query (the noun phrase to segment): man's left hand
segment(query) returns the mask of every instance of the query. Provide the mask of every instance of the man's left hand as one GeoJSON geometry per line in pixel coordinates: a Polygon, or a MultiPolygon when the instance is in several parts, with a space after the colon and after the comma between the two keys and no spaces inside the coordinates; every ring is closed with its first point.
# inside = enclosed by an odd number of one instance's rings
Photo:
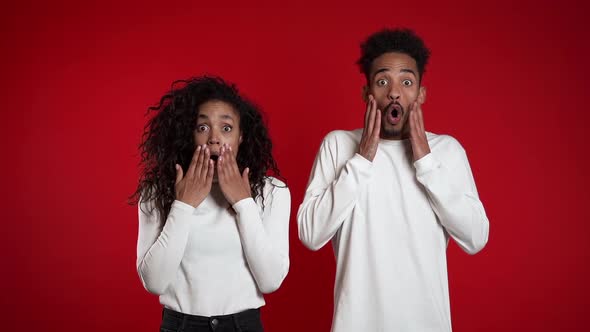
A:
{"type": "Polygon", "coordinates": [[[418,160],[430,153],[430,150],[424,127],[423,116],[421,108],[421,104],[416,100],[412,105],[409,116],[410,134],[410,138],[414,161],[418,160]]]}

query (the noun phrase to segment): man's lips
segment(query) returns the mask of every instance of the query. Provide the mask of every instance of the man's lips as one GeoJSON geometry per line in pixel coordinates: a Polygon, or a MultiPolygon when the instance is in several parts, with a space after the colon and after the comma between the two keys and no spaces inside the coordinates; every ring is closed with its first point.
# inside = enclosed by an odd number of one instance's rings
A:
{"type": "Polygon", "coordinates": [[[390,124],[394,125],[398,124],[401,120],[403,113],[403,108],[400,104],[394,103],[390,103],[386,109],[385,115],[387,120],[390,124]]]}

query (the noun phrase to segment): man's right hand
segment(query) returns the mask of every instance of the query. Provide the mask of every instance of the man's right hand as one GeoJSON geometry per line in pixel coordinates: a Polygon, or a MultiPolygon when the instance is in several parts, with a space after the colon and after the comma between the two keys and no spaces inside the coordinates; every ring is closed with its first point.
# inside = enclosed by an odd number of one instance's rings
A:
{"type": "Polygon", "coordinates": [[[192,159],[186,174],[183,177],[183,171],[181,165],[175,164],[176,172],[175,191],[176,199],[192,206],[196,208],[207,196],[211,189],[214,170],[214,164],[210,157],[208,146],[204,145],[196,148],[192,159]]]}
{"type": "Polygon", "coordinates": [[[372,162],[375,156],[379,142],[381,125],[381,111],[377,109],[376,102],[372,95],[369,95],[369,99],[367,103],[367,109],[365,115],[364,129],[361,138],[359,149],[359,154],[368,160],[372,162]]]}

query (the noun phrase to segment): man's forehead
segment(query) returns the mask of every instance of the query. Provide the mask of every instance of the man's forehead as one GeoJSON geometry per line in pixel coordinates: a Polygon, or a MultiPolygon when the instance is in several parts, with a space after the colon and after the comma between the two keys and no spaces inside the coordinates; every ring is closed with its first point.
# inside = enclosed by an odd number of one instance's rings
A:
{"type": "Polygon", "coordinates": [[[416,62],[413,58],[406,54],[395,52],[391,52],[383,54],[375,59],[372,63],[370,74],[369,76],[372,78],[381,73],[396,75],[401,74],[408,74],[412,75],[418,79],[419,75],[416,62]]]}
{"type": "Polygon", "coordinates": [[[373,73],[378,71],[389,70],[399,71],[402,70],[407,70],[415,72],[417,69],[417,65],[415,60],[410,56],[406,54],[397,52],[388,52],[390,53],[385,53],[378,57],[373,60],[371,70],[373,73]]]}

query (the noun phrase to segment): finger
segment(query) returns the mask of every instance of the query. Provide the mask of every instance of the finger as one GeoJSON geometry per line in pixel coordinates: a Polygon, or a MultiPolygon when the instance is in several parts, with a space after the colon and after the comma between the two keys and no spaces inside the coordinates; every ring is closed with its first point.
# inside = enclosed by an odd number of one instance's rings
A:
{"type": "Polygon", "coordinates": [[[236,173],[239,177],[240,171],[239,173],[239,168],[237,164],[237,161],[233,152],[233,147],[232,149],[231,145],[228,145],[228,158],[230,162],[229,165],[232,171],[236,173]]]}
{"type": "Polygon", "coordinates": [[[196,178],[200,178],[201,173],[202,175],[202,170],[205,165],[206,167],[205,160],[205,151],[207,148],[206,144],[205,146],[204,144],[201,148],[197,161],[194,176],[196,178]]]}
{"type": "Polygon", "coordinates": [[[214,174],[215,163],[210,159],[208,163],[208,170],[206,176],[206,181],[207,185],[211,185],[214,174]]]}
{"type": "Polygon", "coordinates": [[[370,111],[371,103],[373,99],[372,95],[369,95],[366,106],[366,110],[364,120],[364,127],[365,131],[367,130],[367,126],[368,124],[370,111]]]}
{"type": "Polygon", "coordinates": [[[247,166],[244,170],[242,175],[242,179],[245,185],[249,188],[250,188],[249,177],[249,169],[247,166]]]}
{"type": "Polygon", "coordinates": [[[421,128],[419,121],[419,106],[417,102],[415,101],[412,105],[412,123],[415,137],[420,134],[420,126],[421,128]]]}
{"type": "Polygon", "coordinates": [[[203,154],[203,160],[201,169],[200,174],[199,173],[201,179],[205,179],[207,175],[209,169],[210,153],[210,149],[207,147],[205,147],[203,154]]]}
{"type": "Polygon", "coordinates": [[[419,129],[421,133],[425,133],[425,128],[424,124],[423,113],[421,107],[421,105],[417,102],[416,101],[417,117],[418,122],[419,126],[419,129]]]}
{"type": "Polygon", "coordinates": [[[368,121],[366,127],[367,131],[366,135],[369,135],[369,138],[372,133],[374,128],[375,114],[375,108],[376,110],[375,103],[376,105],[375,100],[371,100],[370,103],[369,112],[369,116],[368,121]]]}
{"type": "Polygon", "coordinates": [[[197,162],[198,157],[200,153],[200,151],[202,147],[200,145],[198,146],[197,146],[192,157],[191,162],[187,171],[187,176],[193,176],[196,168],[197,162]]]}
{"type": "Polygon", "coordinates": [[[410,134],[410,138],[412,139],[415,137],[416,131],[415,112],[413,106],[415,104],[412,104],[411,109],[409,114],[410,134]]]}
{"type": "Polygon", "coordinates": [[[205,146],[201,145],[197,148],[198,150],[198,152],[195,159],[195,165],[192,170],[191,176],[194,178],[197,178],[200,173],[201,166],[202,162],[202,154],[204,147],[205,146]]]}
{"type": "Polygon", "coordinates": [[[175,164],[176,174],[176,179],[175,184],[177,184],[181,181],[183,177],[183,173],[181,165],[175,164]]]}
{"type": "Polygon", "coordinates": [[[372,136],[376,143],[378,141],[380,134],[381,125],[382,117],[382,112],[378,109],[376,109],[375,112],[376,113],[374,125],[373,130],[373,134],[372,136]]]}
{"type": "Polygon", "coordinates": [[[217,163],[218,176],[220,180],[224,179],[225,175],[225,165],[226,161],[225,154],[225,148],[223,145],[220,150],[220,151],[217,163]]]}

